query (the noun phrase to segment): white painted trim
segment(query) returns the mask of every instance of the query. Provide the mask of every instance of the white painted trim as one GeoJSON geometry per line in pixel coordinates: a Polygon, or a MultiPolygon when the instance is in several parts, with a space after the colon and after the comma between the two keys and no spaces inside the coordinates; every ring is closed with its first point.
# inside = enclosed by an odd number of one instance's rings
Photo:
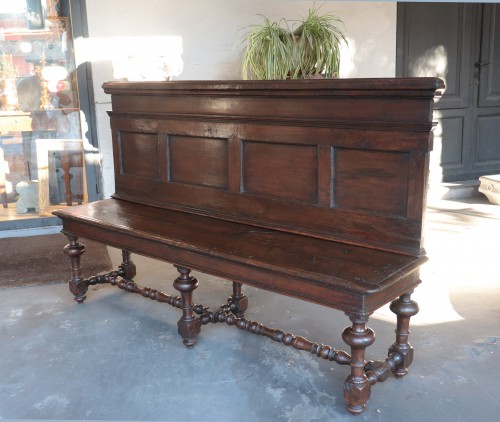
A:
{"type": "Polygon", "coordinates": [[[0,238],[28,237],[34,236],[54,234],[60,233],[62,226],[49,226],[45,227],[33,228],[26,229],[0,230],[0,238]]]}

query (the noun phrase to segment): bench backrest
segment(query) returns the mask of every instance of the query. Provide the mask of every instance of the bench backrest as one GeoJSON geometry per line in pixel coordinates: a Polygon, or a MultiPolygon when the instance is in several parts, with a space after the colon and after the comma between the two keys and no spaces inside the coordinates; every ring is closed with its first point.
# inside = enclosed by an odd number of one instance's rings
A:
{"type": "Polygon", "coordinates": [[[333,240],[414,255],[423,255],[422,237],[429,155],[432,145],[432,108],[436,90],[444,86],[437,78],[407,78],[403,79],[363,79],[264,81],[111,82],[104,84],[104,91],[112,95],[111,123],[114,147],[116,198],[333,240]]]}

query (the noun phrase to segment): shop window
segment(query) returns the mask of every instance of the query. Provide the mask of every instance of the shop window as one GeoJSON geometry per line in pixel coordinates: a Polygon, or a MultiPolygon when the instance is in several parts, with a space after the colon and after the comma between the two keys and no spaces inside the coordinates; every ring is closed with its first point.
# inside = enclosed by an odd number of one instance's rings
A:
{"type": "Polygon", "coordinates": [[[68,3],[61,0],[0,0],[0,221],[50,216],[53,209],[82,203],[88,200],[85,171],[84,144],[82,140],[81,118],[71,25],[68,3]]]}

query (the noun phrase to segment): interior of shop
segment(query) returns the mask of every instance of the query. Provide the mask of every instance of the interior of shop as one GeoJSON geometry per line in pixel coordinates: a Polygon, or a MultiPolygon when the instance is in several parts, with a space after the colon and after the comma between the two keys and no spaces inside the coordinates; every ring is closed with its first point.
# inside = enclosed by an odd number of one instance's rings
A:
{"type": "Polygon", "coordinates": [[[88,202],[81,127],[80,109],[71,24],[69,9],[64,7],[64,2],[53,0],[12,0],[0,10],[0,27],[2,34],[0,48],[0,222],[37,219],[51,216],[52,209],[88,202]]]}

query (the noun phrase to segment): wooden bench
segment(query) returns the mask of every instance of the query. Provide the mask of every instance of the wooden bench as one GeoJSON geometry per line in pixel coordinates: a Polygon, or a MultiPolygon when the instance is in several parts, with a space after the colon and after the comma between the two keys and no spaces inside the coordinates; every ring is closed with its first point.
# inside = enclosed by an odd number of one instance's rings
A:
{"type": "Polygon", "coordinates": [[[420,282],[419,267],[426,261],[422,239],[429,155],[432,145],[432,110],[436,90],[443,88],[441,80],[433,78],[405,79],[311,80],[289,81],[206,81],[143,83],[109,82],[103,89],[112,96],[111,124],[113,136],[116,192],[112,198],[57,211],[70,242],[63,251],[71,258],[72,274],[70,289],[79,303],[83,302],[89,285],[105,282],[183,310],[177,327],[186,347],[194,346],[202,324],[222,322],[350,367],[351,371],[344,384],[344,395],[349,412],[362,413],[369,397],[371,385],[384,380],[392,373],[397,377],[405,376],[414,354],[408,340],[410,318],[419,311],[410,294],[420,282]],[[244,316],[248,301],[241,289],[244,284],[344,311],[352,322],[341,335],[350,353],[247,320],[244,316]],[[173,284],[180,298],[135,284],[136,269],[131,259],[131,252],[174,263],[180,274],[173,284]],[[80,258],[86,248],[77,240],[80,236],[123,249],[123,262],[116,271],[82,279],[80,258]],[[384,360],[365,362],[365,349],[375,341],[374,332],[366,326],[370,314],[388,302],[397,319],[396,338],[384,360]],[[193,303],[192,294],[198,283],[190,273],[192,269],[233,281],[233,291],[228,303],[213,311],[193,303]]]}

